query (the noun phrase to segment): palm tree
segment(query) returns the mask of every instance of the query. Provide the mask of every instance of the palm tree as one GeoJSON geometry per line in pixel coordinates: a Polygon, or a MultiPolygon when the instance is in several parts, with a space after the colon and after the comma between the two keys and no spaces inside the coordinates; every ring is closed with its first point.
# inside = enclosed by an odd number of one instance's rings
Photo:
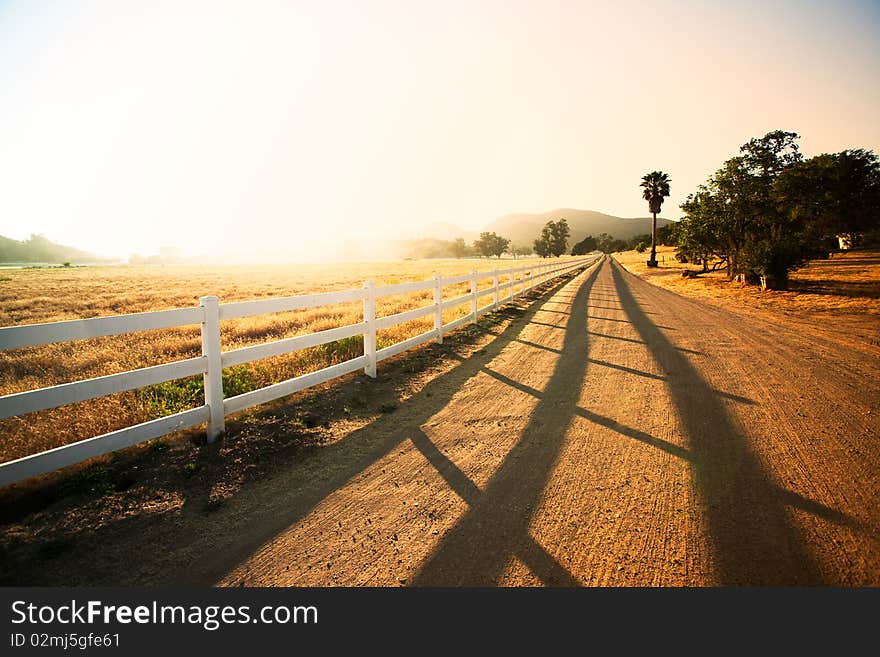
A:
{"type": "Polygon", "coordinates": [[[657,215],[661,210],[662,203],[664,198],[669,196],[670,192],[670,180],[668,174],[660,171],[655,171],[643,176],[641,185],[644,189],[643,194],[643,198],[649,202],[649,211],[653,214],[652,229],[652,238],[650,260],[646,263],[650,267],[657,267],[656,254],[656,221],[657,215]]]}

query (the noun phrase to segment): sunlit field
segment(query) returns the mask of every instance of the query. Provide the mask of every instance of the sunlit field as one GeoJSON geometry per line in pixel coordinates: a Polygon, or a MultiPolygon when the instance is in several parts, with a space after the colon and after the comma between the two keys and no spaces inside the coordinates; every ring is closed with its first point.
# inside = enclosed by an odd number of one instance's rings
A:
{"type": "MultiPolygon", "coordinates": [[[[65,268],[6,270],[0,276],[0,327],[196,306],[201,296],[217,295],[221,303],[360,288],[368,278],[381,285],[429,279],[435,274],[446,276],[519,267],[536,260],[474,260],[466,259],[318,265],[198,267],[186,266],[65,268]]],[[[9,394],[193,357],[201,354],[199,326],[192,326],[33,347],[0,352],[0,394],[9,394]]],[[[0,421],[0,461],[7,461],[203,404],[202,382],[199,376],[0,421]]],[[[221,322],[221,337],[224,350],[310,333],[362,321],[362,306],[360,302],[221,322]]],[[[362,355],[362,338],[357,337],[224,370],[224,394],[232,396],[362,355]]],[[[391,296],[377,300],[377,317],[432,304],[433,292],[428,290],[421,293],[391,296]]],[[[377,345],[379,349],[433,328],[433,318],[429,316],[378,332],[377,345]]],[[[444,324],[470,312],[468,304],[444,311],[444,324]]],[[[444,288],[444,300],[469,292],[469,283],[444,288]]],[[[490,294],[480,300],[481,307],[493,302],[490,294]]],[[[491,287],[491,279],[480,282],[479,289],[491,287]]]]}
{"type": "Polygon", "coordinates": [[[684,264],[676,260],[674,246],[657,248],[658,268],[648,268],[645,264],[649,254],[629,251],[613,255],[627,268],[654,283],[686,295],[717,302],[732,301],[754,307],[797,312],[808,315],[813,313],[836,314],[867,313],[880,315],[880,250],[859,250],[834,255],[830,259],[810,261],[807,266],[791,273],[788,291],[762,291],[759,286],[744,286],[734,281],[729,281],[724,270],[701,274],[695,278],[682,278],[683,270],[700,270],[700,266],[692,263],[684,264]]]}

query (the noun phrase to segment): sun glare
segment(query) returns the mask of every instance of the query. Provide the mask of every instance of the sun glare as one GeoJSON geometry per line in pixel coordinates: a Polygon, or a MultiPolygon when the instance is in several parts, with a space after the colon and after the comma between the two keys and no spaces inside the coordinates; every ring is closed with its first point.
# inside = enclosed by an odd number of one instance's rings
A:
{"type": "Polygon", "coordinates": [[[0,86],[7,94],[0,106],[0,180],[0,234],[22,240],[34,232],[102,254],[123,257],[172,245],[187,255],[302,258],[355,256],[439,222],[476,232],[507,212],[545,212],[560,207],[591,209],[619,216],[645,216],[636,185],[643,172],[662,166],[677,180],[665,210],[673,220],[683,199],[733,147],[777,127],[799,131],[806,152],[880,147],[878,46],[870,26],[877,27],[877,12],[860,3],[817,5],[812,13],[767,9],[765,14],[784,14],[790,30],[771,31],[772,20],[747,5],[719,9],[706,3],[676,2],[663,7],[634,2],[469,3],[323,2],[262,3],[258,10],[246,3],[163,4],[11,2],[0,11],[0,86]],[[644,64],[661,53],[663,70],[656,83],[643,79],[644,64]],[[624,48],[618,38],[623,24],[629,37],[624,48]]]}

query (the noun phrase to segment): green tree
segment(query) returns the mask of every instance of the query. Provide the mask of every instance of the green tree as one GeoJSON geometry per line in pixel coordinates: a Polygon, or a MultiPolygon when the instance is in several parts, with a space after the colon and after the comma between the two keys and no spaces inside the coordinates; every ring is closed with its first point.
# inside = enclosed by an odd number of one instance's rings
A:
{"type": "Polygon", "coordinates": [[[552,239],[551,240],[551,253],[558,257],[562,255],[567,251],[570,234],[570,229],[566,219],[562,218],[555,222],[550,222],[552,239]]]}
{"type": "Polygon", "coordinates": [[[800,220],[784,211],[775,192],[775,182],[782,172],[804,160],[797,145],[798,133],[777,130],[767,133],[764,137],[752,139],[740,148],[738,189],[731,190],[743,230],[740,236],[742,243],[733,268],[734,273],[740,274],[745,282],[755,282],[759,278],[765,287],[779,289],[787,288],[789,272],[805,263],[810,250],[806,245],[810,241],[800,220]]]}
{"type": "Polygon", "coordinates": [[[719,263],[726,263],[729,277],[739,277],[744,283],[757,283],[759,278],[766,287],[786,288],[789,272],[802,265],[815,249],[815,233],[803,212],[791,212],[791,198],[804,184],[785,173],[800,166],[803,159],[796,143],[799,137],[796,133],[776,130],[760,138],[752,139],[740,148],[740,154],[726,161],[714,175],[681,205],[685,216],[675,231],[679,259],[701,262],[705,270],[710,256],[719,257],[719,263]],[[779,181],[786,176],[790,183],[783,194],[780,188],[779,181]]]}
{"type": "Polygon", "coordinates": [[[565,253],[567,249],[570,230],[566,219],[562,218],[557,221],[548,221],[543,228],[541,235],[534,243],[534,251],[541,257],[548,257],[551,255],[558,257],[565,253]]]}
{"type": "Polygon", "coordinates": [[[510,248],[510,252],[511,252],[515,259],[520,256],[527,256],[533,254],[533,248],[527,245],[515,245],[510,248]]]}
{"type": "Polygon", "coordinates": [[[835,231],[849,238],[851,244],[856,247],[861,240],[862,234],[880,228],[880,162],[876,153],[870,150],[856,149],[842,151],[836,155],[834,184],[830,198],[835,231]]]}
{"type": "Polygon", "coordinates": [[[533,250],[535,254],[542,258],[551,256],[550,243],[551,238],[549,229],[545,226],[542,230],[542,233],[540,237],[534,240],[533,245],[533,250]]]}
{"type": "Polygon", "coordinates": [[[601,233],[596,239],[597,245],[597,249],[605,253],[612,253],[626,250],[630,248],[630,244],[625,240],[615,238],[609,234],[605,233],[601,233]]]}
{"type": "Polygon", "coordinates": [[[463,238],[456,238],[453,242],[451,246],[451,250],[455,258],[461,258],[466,256],[470,254],[470,248],[467,244],[463,238]]]}
{"type": "Polygon", "coordinates": [[[510,244],[510,240],[499,236],[493,232],[482,232],[479,239],[475,241],[473,246],[475,251],[481,255],[487,257],[493,256],[500,257],[506,251],[510,244]]]}
{"type": "Polygon", "coordinates": [[[685,215],[683,222],[676,230],[679,258],[704,263],[712,254],[727,264],[728,278],[739,277],[746,283],[757,283],[760,278],[784,286],[790,269],[799,265],[798,249],[782,243],[801,239],[798,227],[787,221],[774,192],[774,182],[781,173],[802,159],[796,143],[797,133],[778,130],[749,141],[740,148],[740,155],[728,159],[714,175],[682,204],[685,215]]]}
{"type": "Polygon", "coordinates": [[[815,242],[815,251],[834,249],[838,235],[853,246],[857,246],[863,234],[880,227],[880,214],[877,210],[880,205],[880,162],[873,151],[854,149],[832,154],[822,154],[795,164],[783,171],[775,181],[774,192],[779,203],[791,222],[802,226],[802,231],[815,242]]]}
{"type": "Polygon", "coordinates": [[[663,200],[670,195],[670,180],[668,174],[661,171],[654,171],[643,176],[642,181],[640,185],[643,189],[643,198],[648,201],[649,206],[649,210],[652,214],[652,234],[650,259],[647,263],[649,267],[657,267],[656,254],[656,242],[657,232],[656,219],[657,215],[661,210],[663,200]]]}
{"type": "Polygon", "coordinates": [[[591,235],[587,235],[584,239],[574,245],[570,254],[575,256],[580,255],[585,255],[597,250],[598,248],[596,238],[591,235]]]}
{"type": "MultiPolygon", "coordinates": [[[[644,252],[650,244],[651,238],[651,234],[647,233],[646,234],[636,235],[625,240],[627,245],[627,250],[631,250],[635,249],[636,245],[643,243],[646,245],[644,250],[638,252],[644,252]]],[[[658,244],[660,244],[659,233],[659,228],[658,231],[658,244]]]]}
{"type": "Polygon", "coordinates": [[[803,157],[796,142],[800,137],[797,133],[778,130],[767,133],[764,137],[752,139],[740,148],[745,165],[750,173],[765,180],[773,179],[787,168],[803,160],[803,157]]]}
{"type": "Polygon", "coordinates": [[[680,205],[685,215],[675,226],[674,235],[677,248],[676,257],[683,262],[694,262],[702,265],[703,271],[708,271],[709,259],[717,258],[712,270],[728,265],[728,241],[720,230],[723,225],[719,218],[723,217],[726,209],[719,195],[715,194],[706,186],[701,185],[697,192],[688,196],[685,202],[680,205]]]}
{"type": "Polygon", "coordinates": [[[511,243],[510,239],[499,236],[496,239],[496,247],[494,253],[498,258],[510,248],[511,243]]]}
{"type": "Polygon", "coordinates": [[[843,235],[855,242],[860,234],[880,228],[877,208],[880,204],[880,162],[873,151],[858,149],[819,155],[804,161],[798,147],[796,133],[777,130],[749,141],[740,148],[740,154],[726,161],[716,173],[681,205],[684,215],[672,231],[680,260],[701,262],[705,271],[709,259],[718,258],[713,268],[726,263],[729,277],[739,277],[744,283],[761,283],[765,288],[782,289],[787,288],[789,273],[811,258],[827,254],[837,236],[843,235]]]}
{"type": "Polygon", "coordinates": [[[740,255],[745,246],[756,219],[751,200],[753,183],[742,157],[738,156],[726,161],[704,187],[708,190],[714,203],[712,211],[715,229],[726,243],[723,250],[728,259],[728,279],[744,273],[740,265],[742,259],[740,255]]]}
{"type": "Polygon", "coordinates": [[[543,258],[549,258],[553,253],[553,244],[556,227],[556,221],[548,221],[541,230],[541,237],[535,240],[534,245],[534,249],[537,254],[543,258]]]}

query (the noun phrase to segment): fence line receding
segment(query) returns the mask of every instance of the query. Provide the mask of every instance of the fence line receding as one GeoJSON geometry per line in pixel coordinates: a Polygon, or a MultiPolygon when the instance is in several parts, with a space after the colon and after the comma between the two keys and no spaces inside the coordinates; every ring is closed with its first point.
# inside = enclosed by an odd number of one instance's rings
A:
{"type": "Polygon", "coordinates": [[[226,415],[250,408],[363,369],[367,376],[376,377],[377,363],[430,340],[441,343],[445,334],[514,299],[537,285],[571,271],[592,265],[600,256],[594,255],[581,259],[456,276],[382,286],[367,281],[361,289],[222,304],[216,296],[202,297],[197,307],[0,328],[0,351],[32,346],[181,326],[201,324],[202,356],[49,387],[0,396],[0,419],[44,410],[199,374],[204,376],[204,405],[0,464],[0,486],[4,486],[206,422],[209,443],[224,432],[226,415]],[[310,308],[363,301],[362,322],[275,341],[222,351],[219,324],[224,320],[310,308]],[[364,353],[347,361],[242,394],[223,398],[222,369],[325,344],[362,334],[364,353]],[[434,329],[381,349],[376,348],[376,331],[433,314],[434,329]],[[384,296],[433,290],[433,304],[382,317],[376,317],[376,300],[384,296]],[[443,325],[442,310],[470,303],[469,314],[443,325]],[[444,300],[443,287],[470,283],[470,293],[444,300]],[[493,302],[481,308],[478,300],[491,294],[493,302]],[[479,281],[491,279],[492,286],[478,291],[479,281]]]}

